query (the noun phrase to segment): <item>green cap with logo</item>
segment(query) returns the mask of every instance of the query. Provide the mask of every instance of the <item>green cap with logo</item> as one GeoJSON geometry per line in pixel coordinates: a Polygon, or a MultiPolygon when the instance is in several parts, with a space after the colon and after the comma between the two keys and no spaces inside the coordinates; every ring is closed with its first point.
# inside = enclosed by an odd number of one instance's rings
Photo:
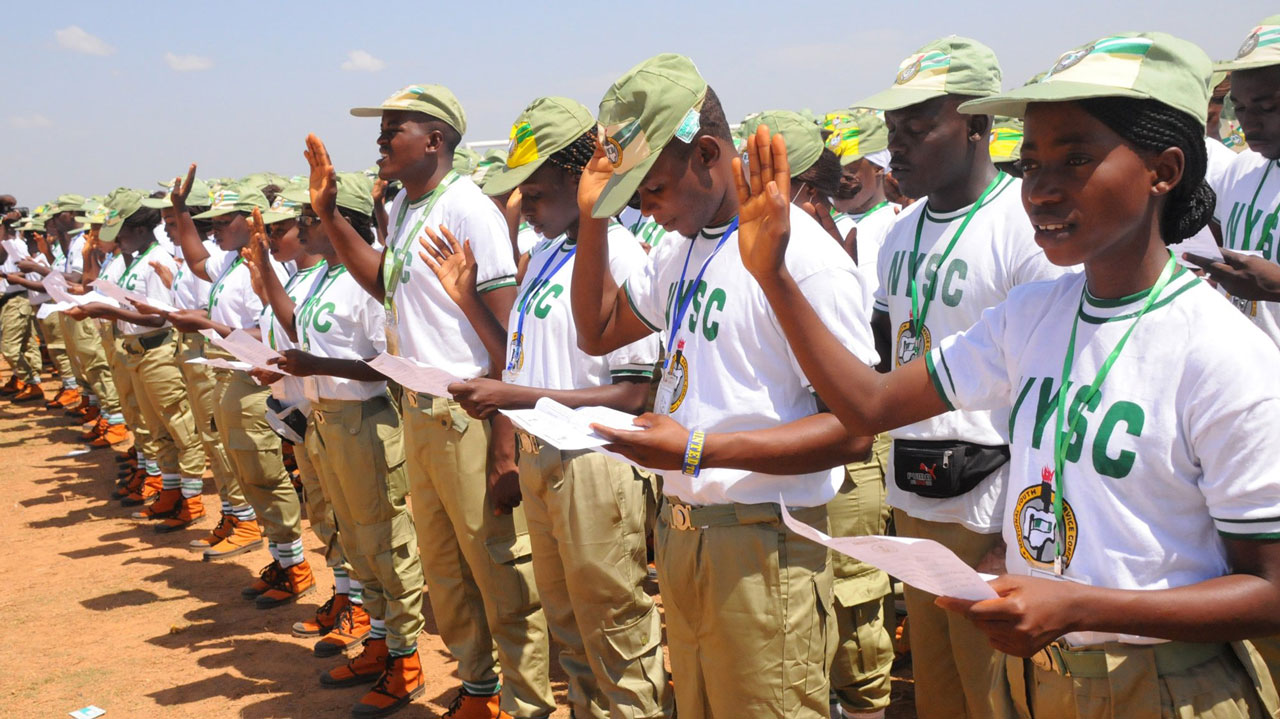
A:
{"type": "Polygon", "coordinates": [[[296,219],[300,216],[302,205],[309,202],[309,183],[304,181],[292,181],[284,186],[271,203],[269,209],[262,212],[264,226],[292,219],[296,219]]]}
{"type": "Polygon", "coordinates": [[[828,114],[831,133],[827,139],[827,147],[833,151],[840,160],[842,167],[868,155],[886,150],[888,146],[888,132],[881,112],[866,108],[853,108],[840,115],[828,114]]]}
{"type": "MultiPolygon", "coordinates": [[[[197,178],[193,180],[191,189],[185,203],[189,208],[206,208],[211,205],[213,192],[207,183],[197,178]]],[[[165,195],[157,198],[147,197],[143,198],[143,206],[156,209],[163,209],[172,207],[172,203],[169,198],[176,180],[171,180],[159,183],[166,191],[165,195]]]]}
{"type": "Polygon", "coordinates": [[[269,204],[260,189],[249,185],[234,183],[217,190],[214,194],[209,210],[193,216],[193,219],[209,219],[234,212],[239,212],[249,214],[256,208],[263,212],[269,209],[269,204]]]}
{"type": "Polygon", "coordinates": [[[662,54],[649,59],[634,67],[612,85],[599,105],[600,145],[613,167],[613,174],[592,211],[593,216],[600,218],[616,215],[626,206],[665,146],[674,139],[687,144],[692,142],[700,127],[699,116],[708,86],[689,57],[675,54],[662,54]]]}
{"type": "Polygon", "coordinates": [[[104,204],[105,196],[93,196],[86,199],[84,203],[79,209],[80,214],[75,217],[76,221],[82,224],[102,224],[105,220],[107,213],[107,209],[104,204]]]}
{"type": "Polygon", "coordinates": [[[470,175],[475,169],[482,158],[480,154],[474,150],[466,147],[459,147],[455,149],[453,157],[453,168],[459,175],[470,175]]]}
{"type": "Polygon", "coordinates": [[[1202,123],[1206,120],[1212,64],[1205,52],[1194,44],[1164,33],[1122,33],[1105,37],[1062,54],[1045,76],[1038,81],[996,96],[966,102],[959,108],[966,113],[1023,117],[1028,103],[1073,101],[1093,98],[1114,97],[1154,100],[1191,115],[1202,123]]]}
{"type": "Polygon", "coordinates": [[[1266,18],[1250,32],[1239,49],[1234,60],[1217,63],[1214,69],[1226,71],[1256,69],[1280,64],[1280,15],[1274,15],[1266,18]]]}
{"type": "Polygon", "coordinates": [[[28,218],[21,224],[15,227],[15,231],[28,231],[43,232],[45,229],[46,216],[33,216],[28,218]]]}
{"type": "Polygon", "coordinates": [[[49,214],[56,214],[68,211],[78,212],[85,202],[86,197],[76,194],[63,194],[58,197],[50,206],[49,214]]]}
{"type": "Polygon", "coordinates": [[[886,111],[904,108],[947,95],[960,95],[984,97],[999,93],[1001,89],[1002,73],[994,51],[976,40],[952,35],[927,44],[901,62],[893,86],[889,89],[858,102],[854,106],[886,111]]]}
{"type": "Polygon", "coordinates": [[[1015,162],[1019,160],[1023,137],[1023,121],[1019,118],[997,116],[992,127],[989,142],[990,158],[993,163],[1002,163],[1015,162]]]}
{"type": "Polygon", "coordinates": [[[380,117],[385,110],[399,110],[423,113],[445,122],[463,135],[466,130],[466,118],[461,105],[453,93],[447,88],[441,85],[427,84],[414,84],[398,90],[376,107],[357,107],[350,110],[351,115],[359,117],[380,117]]]}
{"type": "MultiPolygon", "coordinates": [[[[373,212],[373,201],[372,197],[373,181],[365,172],[337,172],[337,193],[336,204],[340,207],[351,210],[363,215],[371,216],[373,212]]],[[[277,197],[272,210],[263,214],[264,224],[299,217],[302,206],[311,204],[309,183],[306,179],[289,184],[277,197]],[[276,203],[280,205],[283,216],[277,217],[276,203]]]]}
{"type": "Polygon", "coordinates": [[[143,207],[142,200],[146,197],[143,193],[137,190],[121,187],[108,194],[104,202],[107,214],[99,233],[99,238],[102,242],[114,243],[118,234],[126,219],[143,207]]]}
{"type": "Polygon", "coordinates": [[[529,178],[553,154],[568,147],[595,126],[595,120],[589,110],[579,102],[563,97],[543,97],[535,100],[524,109],[512,125],[504,164],[488,168],[484,182],[484,192],[489,195],[499,195],[510,191],[529,178]]]}
{"type": "Polygon", "coordinates": [[[506,165],[508,154],[506,150],[494,148],[486,152],[484,157],[477,165],[472,174],[472,179],[474,183],[483,188],[490,179],[498,174],[499,170],[506,165]]]}
{"type": "Polygon", "coordinates": [[[812,167],[821,155],[824,149],[820,128],[814,121],[797,112],[785,110],[772,110],[752,115],[741,124],[746,138],[755,133],[760,126],[767,126],[772,134],[781,134],[785,141],[791,176],[795,177],[812,167]]]}

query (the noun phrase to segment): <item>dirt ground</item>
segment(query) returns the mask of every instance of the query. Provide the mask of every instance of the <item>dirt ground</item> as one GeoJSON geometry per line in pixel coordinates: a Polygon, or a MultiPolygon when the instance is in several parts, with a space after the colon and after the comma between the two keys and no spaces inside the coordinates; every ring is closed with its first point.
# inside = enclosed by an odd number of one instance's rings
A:
{"type": "MultiPolygon", "coordinates": [[[[13,640],[0,656],[0,716],[9,719],[66,717],[68,712],[93,704],[106,710],[106,718],[181,717],[263,719],[279,717],[344,717],[365,688],[326,690],[319,686],[317,676],[338,661],[312,657],[312,640],[292,637],[291,623],[310,615],[331,593],[332,577],[317,573],[318,588],[296,605],[261,611],[238,595],[268,560],[265,549],[210,564],[184,546],[216,523],[216,494],[205,494],[208,515],[193,529],[168,535],[156,535],[149,524],[128,519],[131,510],[110,499],[116,470],[112,452],[102,449],[89,451],[76,439],[81,427],[63,413],[44,410],[42,402],[17,405],[0,398],[0,490],[0,573],[7,587],[0,595],[0,614],[10,623],[13,640]]],[[[429,612],[419,647],[428,681],[426,694],[396,716],[411,719],[440,716],[454,696],[458,682],[429,612]]],[[[895,678],[890,719],[914,717],[909,672],[895,678]]],[[[553,687],[560,707],[554,717],[568,717],[563,676],[553,661],[553,687]]],[[[305,536],[307,558],[315,568],[323,565],[315,539],[308,531],[305,536]]]]}

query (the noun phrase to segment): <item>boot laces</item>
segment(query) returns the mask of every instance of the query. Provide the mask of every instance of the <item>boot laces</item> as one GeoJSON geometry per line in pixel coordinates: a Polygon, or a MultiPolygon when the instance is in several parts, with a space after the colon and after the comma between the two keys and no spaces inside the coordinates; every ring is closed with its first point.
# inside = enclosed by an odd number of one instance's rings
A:
{"type": "Polygon", "coordinates": [[[331,595],[329,599],[317,608],[315,616],[318,624],[322,617],[329,615],[332,610],[337,595],[336,593],[331,595]]]}

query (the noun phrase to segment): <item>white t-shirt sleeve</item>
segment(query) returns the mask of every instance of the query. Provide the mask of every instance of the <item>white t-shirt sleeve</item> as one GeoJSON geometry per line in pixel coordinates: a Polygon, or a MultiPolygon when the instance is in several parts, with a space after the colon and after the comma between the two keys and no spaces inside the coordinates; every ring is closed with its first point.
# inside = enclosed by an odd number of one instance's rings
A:
{"type": "Polygon", "coordinates": [[[205,270],[210,282],[216,282],[238,255],[236,252],[226,251],[206,243],[205,248],[209,251],[209,256],[205,262],[205,270]]]}
{"type": "Polygon", "coordinates": [[[655,332],[661,332],[666,326],[667,294],[665,290],[669,283],[663,281],[664,269],[671,264],[673,248],[678,245],[687,250],[683,242],[663,242],[648,255],[645,264],[632,272],[622,286],[622,291],[634,314],[648,327],[655,332]]]}
{"type": "MultiPolygon", "coordinates": [[[[614,379],[633,378],[645,379],[652,377],[659,353],[659,338],[652,334],[605,355],[606,362],[614,379]]],[[[631,232],[619,225],[612,225],[610,229],[610,273],[616,284],[623,285],[634,269],[639,271],[647,262],[648,258],[631,232]]]]}
{"type": "Polygon", "coordinates": [[[84,260],[83,249],[86,242],[82,237],[76,242],[70,243],[68,249],[68,267],[70,272],[77,273],[83,273],[84,269],[84,260]]]}
{"type": "Polygon", "coordinates": [[[355,301],[359,309],[360,314],[359,318],[362,327],[377,353],[382,353],[386,351],[385,313],[381,303],[365,292],[361,291],[359,296],[355,301]]]}
{"type": "MultiPolygon", "coordinates": [[[[861,280],[856,274],[856,270],[846,270],[839,268],[830,268],[810,274],[797,282],[799,288],[823,323],[843,346],[863,363],[874,367],[879,361],[870,325],[870,312],[866,305],[865,293],[861,280]]],[[[805,378],[805,385],[809,384],[791,345],[787,342],[786,349],[789,362],[797,375],[805,378]]],[[[771,319],[777,325],[776,316],[771,319]]]]}
{"type": "Polygon", "coordinates": [[[477,289],[482,294],[502,287],[515,286],[516,267],[507,225],[497,207],[486,198],[481,198],[478,203],[450,218],[455,226],[448,227],[461,242],[469,240],[477,263],[477,289]]]}
{"type": "Polygon", "coordinates": [[[1006,311],[1009,301],[984,310],[978,322],[963,332],[943,339],[936,348],[925,355],[929,375],[938,393],[951,410],[989,410],[1010,406],[1013,383],[1009,374],[1009,360],[1005,351],[1006,311]]]}

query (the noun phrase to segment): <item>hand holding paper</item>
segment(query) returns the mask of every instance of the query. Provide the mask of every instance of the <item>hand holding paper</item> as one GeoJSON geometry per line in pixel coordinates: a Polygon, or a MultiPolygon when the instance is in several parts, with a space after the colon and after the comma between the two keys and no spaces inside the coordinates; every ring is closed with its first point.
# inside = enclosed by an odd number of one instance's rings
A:
{"type": "Polygon", "coordinates": [[[281,357],[279,353],[264,344],[242,329],[233,330],[226,338],[221,337],[217,331],[209,329],[199,331],[217,346],[230,353],[242,362],[246,363],[251,367],[279,373],[283,371],[276,365],[270,364],[269,360],[281,357]]]}
{"type": "Polygon", "coordinates": [[[831,537],[793,518],[782,504],[782,517],[785,525],[800,536],[874,566],[920,590],[940,596],[976,601],[997,598],[997,594],[987,582],[985,578],[966,564],[950,550],[933,540],[891,536],[831,537]]]}
{"type": "Polygon", "coordinates": [[[366,362],[371,368],[410,390],[442,397],[452,398],[452,394],[446,389],[450,384],[466,381],[437,368],[423,364],[411,359],[387,353],[383,353],[366,362]]]}

